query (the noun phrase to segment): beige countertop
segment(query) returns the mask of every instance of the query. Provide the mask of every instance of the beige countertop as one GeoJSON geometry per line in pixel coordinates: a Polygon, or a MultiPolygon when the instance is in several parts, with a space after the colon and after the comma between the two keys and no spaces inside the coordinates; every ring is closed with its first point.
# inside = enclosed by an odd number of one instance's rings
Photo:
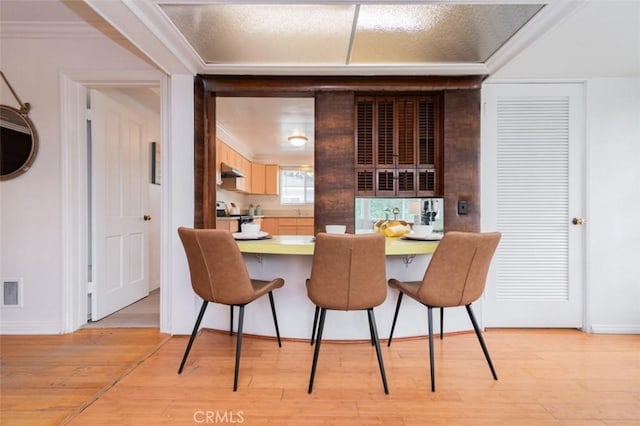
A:
{"type": "MultiPolygon", "coordinates": [[[[315,244],[313,236],[307,235],[287,235],[283,236],[273,236],[269,239],[253,240],[242,240],[236,241],[242,253],[268,254],[309,255],[313,254],[315,244]]],[[[386,249],[385,251],[387,255],[405,255],[432,254],[438,245],[438,241],[422,241],[406,240],[399,238],[386,238],[386,249]]]]}

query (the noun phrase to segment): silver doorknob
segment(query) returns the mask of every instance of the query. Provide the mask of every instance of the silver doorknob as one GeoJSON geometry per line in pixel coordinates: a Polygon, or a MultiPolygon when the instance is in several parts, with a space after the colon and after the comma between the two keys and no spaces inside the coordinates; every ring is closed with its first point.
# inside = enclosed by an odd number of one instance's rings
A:
{"type": "Polygon", "coordinates": [[[151,221],[151,216],[149,215],[144,215],[143,217],[144,221],[151,221]]]}
{"type": "Polygon", "coordinates": [[[573,217],[572,223],[575,225],[583,225],[585,223],[585,219],[584,219],[580,217],[575,217],[574,219],[573,217]]]}

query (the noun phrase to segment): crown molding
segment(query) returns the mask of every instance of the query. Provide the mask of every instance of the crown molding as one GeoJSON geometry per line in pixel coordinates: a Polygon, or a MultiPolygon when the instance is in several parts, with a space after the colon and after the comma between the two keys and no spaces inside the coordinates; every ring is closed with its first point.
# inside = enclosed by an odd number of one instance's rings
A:
{"type": "Polygon", "coordinates": [[[82,22],[43,22],[31,21],[27,22],[15,21],[2,21],[0,27],[0,37],[5,38],[47,39],[82,39],[108,37],[112,39],[122,39],[122,36],[112,27],[106,23],[102,23],[98,22],[89,24],[82,22]]]}

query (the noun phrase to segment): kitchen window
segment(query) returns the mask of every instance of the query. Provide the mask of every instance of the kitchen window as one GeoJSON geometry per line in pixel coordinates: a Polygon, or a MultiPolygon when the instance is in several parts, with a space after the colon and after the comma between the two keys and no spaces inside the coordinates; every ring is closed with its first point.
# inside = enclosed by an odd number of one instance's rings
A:
{"type": "Polygon", "coordinates": [[[314,200],[314,173],[313,168],[301,166],[302,167],[281,167],[280,172],[280,198],[281,204],[313,204],[314,200]]]}

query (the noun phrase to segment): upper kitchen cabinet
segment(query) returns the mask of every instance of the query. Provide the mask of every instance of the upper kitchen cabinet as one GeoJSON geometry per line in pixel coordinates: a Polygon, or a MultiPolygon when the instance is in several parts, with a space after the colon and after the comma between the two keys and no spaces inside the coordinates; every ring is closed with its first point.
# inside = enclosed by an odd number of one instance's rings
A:
{"type": "Polygon", "coordinates": [[[357,195],[390,196],[428,196],[437,195],[442,192],[441,184],[437,178],[441,162],[442,140],[440,104],[440,94],[432,95],[406,96],[356,97],[355,173],[356,189],[357,195]]]}
{"type": "Polygon", "coordinates": [[[239,153],[218,139],[216,145],[216,154],[217,158],[216,165],[216,174],[222,177],[218,182],[223,189],[241,192],[251,192],[250,184],[252,183],[251,174],[252,176],[252,166],[251,162],[239,153]],[[241,176],[225,176],[222,169],[222,164],[240,172],[241,176]]]}
{"type": "Polygon", "coordinates": [[[251,194],[278,195],[279,191],[278,178],[278,165],[272,164],[267,164],[251,163],[251,194]]]}

